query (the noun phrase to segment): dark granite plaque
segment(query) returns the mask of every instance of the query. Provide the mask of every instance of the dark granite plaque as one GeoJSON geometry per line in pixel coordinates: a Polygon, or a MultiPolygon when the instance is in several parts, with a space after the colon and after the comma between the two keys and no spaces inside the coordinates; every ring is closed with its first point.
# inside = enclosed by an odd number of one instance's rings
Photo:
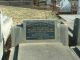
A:
{"type": "Polygon", "coordinates": [[[35,40],[33,39],[37,40],[36,39],[38,40],[43,39],[54,39],[55,37],[55,25],[54,21],[29,21],[31,22],[27,22],[26,29],[26,39],[31,40],[35,40]]]}

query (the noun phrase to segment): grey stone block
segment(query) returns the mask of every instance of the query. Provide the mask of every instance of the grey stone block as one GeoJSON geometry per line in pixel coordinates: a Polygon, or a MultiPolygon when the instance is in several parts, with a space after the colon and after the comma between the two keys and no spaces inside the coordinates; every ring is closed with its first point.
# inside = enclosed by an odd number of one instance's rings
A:
{"type": "Polygon", "coordinates": [[[77,20],[79,21],[78,24],[79,24],[78,27],[78,36],[77,45],[79,45],[80,47],[80,19],[77,20]]]}
{"type": "Polygon", "coordinates": [[[23,42],[24,38],[23,36],[23,32],[22,29],[21,31],[22,27],[15,26],[11,29],[11,33],[12,43],[12,47],[14,47],[18,45],[19,43],[23,42]]]}
{"type": "Polygon", "coordinates": [[[68,47],[69,43],[68,34],[68,29],[67,25],[61,24],[60,25],[60,40],[62,44],[63,42],[63,45],[67,45],[68,47]]]}
{"type": "Polygon", "coordinates": [[[73,38],[73,44],[76,45],[80,45],[80,19],[76,18],[74,23],[74,27],[73,38]]]}
{"type": "MultiPolygon", "coordinates": [[[[69,47],[66,46],[63,46],[61,43],[52,43],[52,44],[49,44],[49,43],[42,43],[42,44],[40,43],[39,45],[38,43],[28,44],[26,43],[26,44],[20,44],[17,50],[16,50],[17,52],[16,52],[17,53],[17,56],[15,55],[13,56],[12,60],[15,58],[15,56],[16,56],[16,58],[17,60],[79,60],[79,58],[77,57],[77,55],[73,53],[71,49],[69,49],[69,47]]],[[[14,54],[15,54],[15,53],[14,54]]]]}

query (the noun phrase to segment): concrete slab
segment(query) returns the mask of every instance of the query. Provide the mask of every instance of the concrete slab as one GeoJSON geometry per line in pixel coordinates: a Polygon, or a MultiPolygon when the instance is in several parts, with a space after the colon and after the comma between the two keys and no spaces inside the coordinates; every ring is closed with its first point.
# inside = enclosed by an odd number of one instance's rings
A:
{"type": "Polygon", "coordinates": [[[80,52],[80,46],[77,46],[77,47],[80,52]]]}
{"type": "Polygon", "coordinates": [[[2,59],[3,53],[3,42],[4,41],[0,42],[0,60],[2,59]]]}
{"type": "Polygon", "coordinates": [[[65,21],[62,23],[67,24],[68,27],[69,35],[71,37],[71,40],[73,37],[74,41],[72,40],[72,42],[70,43],[79,45],[80,44],[80,41],[79,41],[80,39],[79,39],[79,32],[78,32],[79,31],[79,28],[80,26],[79,27],[80,15],[59,15],[62,18],[63,21],[65,21]],[[79,18],[79,19],[76,19],[76,18],[79,18]],[[78,37],[76,37],[78,35],[78,37]],[[76,19],[76,20],[75,19],[76,19]],[[78,33],[77,32],[78,32],[78,33]]]}
{"type": "MultiPolygon", "coordinates": [[[[77,58],[75,54],[73,54],[73,52],[68,48],[70,47],[64,46],[60,43],[55,43],[57,42],[53,43],[49,44],[51,43],[30,43],[20,44],[18,47],[18,49],[17,54],[18,54],[16,59],[14,60],[79,60],[78,57],[77,58]]],[[[14,59],[9,59],[12,60],[14,59]]],[[[15,56],[15,55],[14,54],[14,56],[15,56]]]]}
{"type": "Polygon", "coordinates": [[[9,60],[13,60],[14,55],[15,47],[12,47],[11,50],[9,58],[9,60]]]}
{"type": "Polygon", "coordinates": [[[76,18],[80,18],[80,15],[59,15],[62,19],[66,21],[66,23],[71,30],[73,30],[74,22],[74,21],[76,18]]]}
{"type": "Polygon", "coordinates": [[[74,21],[75,18],[80,18],[80,15],[72,15],[64,14],[66,15],[63,14],[58,16],[60,16],[60,17],[67,21],[74,21]]]}
{"type": "MultiPolygon", "coordinates": [[[[76,18],[80,18],[80,15],[67,15],[69,14],[66,15],[62,14],[64,15],[59,15],[59,17],[61,17],[64,21],[65,25],[66,23],[68,27],[72,30],[74,29],[74,21],[76,18]]],[[[71,32],[70,34],[72,34],[71,32]]]]}

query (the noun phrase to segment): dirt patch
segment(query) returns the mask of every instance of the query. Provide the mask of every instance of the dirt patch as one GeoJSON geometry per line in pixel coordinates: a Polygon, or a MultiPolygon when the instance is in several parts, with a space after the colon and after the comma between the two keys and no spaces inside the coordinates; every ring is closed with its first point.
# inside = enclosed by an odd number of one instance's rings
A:
{"type": "Polygon", "coordinates": [[[29,7],[28,8],[26,7],[20,7],[10,6],[6,6],[0,5],[0,10],[1,8],[2,12],[8,16],[12,17],[14,22],[16,23],[20,23],[21,22],[25,19],[54,19],[52,18],[56,19],[58,17],[55,16],[55,12],[51,13],[53,12],[49,10],[44,10],[36,9],[32,7],[33,8],[29,7]]]}

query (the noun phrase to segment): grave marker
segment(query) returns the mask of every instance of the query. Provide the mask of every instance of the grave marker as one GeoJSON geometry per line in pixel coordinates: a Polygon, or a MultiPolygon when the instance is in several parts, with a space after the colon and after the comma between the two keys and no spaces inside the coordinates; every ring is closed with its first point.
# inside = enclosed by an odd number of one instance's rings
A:
{"type": "Polygon", "coordinates": [[[20,43],[33,43],[37,42],[35,43],[44,42],[53,42],[51,43],[56,42],[60,42],[64,45],[68,45],[68,32],[67,34],[68,31],[67,26],[63,25],[62,25],[59,23],[53,20],[48,20],[44,19],[38,20],[40,19],[36,20],[38,19],[34,19],[32,20],[28,20],[22,21],[24,22],[20,25],[16,26],[12,29],[11,35],[12,33],[12,45],[14,46],[20,43]],[[62,36],[59,35],[63,34],[62,35],[62,36]]]}

